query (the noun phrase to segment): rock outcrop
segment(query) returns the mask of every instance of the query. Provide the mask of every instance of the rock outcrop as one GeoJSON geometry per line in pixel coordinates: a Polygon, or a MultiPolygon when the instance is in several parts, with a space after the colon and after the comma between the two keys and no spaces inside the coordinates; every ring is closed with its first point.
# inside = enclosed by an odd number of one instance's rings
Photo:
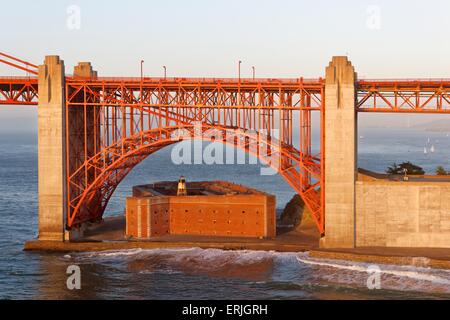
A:
{"type": "Polygon", "coordinates": [[[280,220],[281,224],[286,225],[292,225],[296,230],[316,236],[319,236],[315,223],[311,215],[310,211],[305,204],[302,198],[297,194],[291,199],[284,209],[281,215],[280,220]]]}

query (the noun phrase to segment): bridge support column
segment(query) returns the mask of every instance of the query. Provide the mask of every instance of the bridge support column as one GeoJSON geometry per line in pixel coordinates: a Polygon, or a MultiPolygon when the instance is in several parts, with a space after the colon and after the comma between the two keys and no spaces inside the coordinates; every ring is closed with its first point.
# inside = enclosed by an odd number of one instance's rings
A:
{"type": "Polygon", "coordinates": [[[328,248],[351,248],[355,246],[355,183],[357,175],[357,118],[355,105],[356,97],[355,85],[356,79],[356,74],[350,61],[345,57],[334,57],[326,70],[325,101],[325,216],[325,236],[321,241],[321,246],[328,248]]]}
{"type": "Polygon", "coordinates": [[[64,62],[57,56],[47,56],[43,65],[39,66],[38,86],[39,90],[38,115],[38,173],[39,229],[39,240],[64,241],[65,195],[65,93],[65,73],[64,62]]]}
{"type": "MultiPolygon", "coordinates": [[[[67,127],[69,142],[67,154],[69,158],[68,164],[70,173],[75,172],[89,157],[93,156],[99,151],[100,131],[98,107],[90,106],[84,106],[71,107],[67,105],[69,123],[67,127]]],[[[93,70],[90,62],[80,62],[74,68],[73,77],[92,79],[97,77],[97,72],[93,70]]],[[[83,236],[86,225],[82,224],[66,232],[66,240],[76,240],[83,236]]],[[[86,174],[77,178],[81,180],[75,181],[78,185],[87,185],[95,179],[95,169],[92,168],[87,170],[86,174]]],[[[71,100],[80,103],[84,103],[93,97],[82,90],[71,100]]],[[[91,216],[90,211],[96,211],[98,206],[92,206],[90,209],[87,205],[80,208],[80,215],[87,216],[91,216]]],[[[70,184],[68,193],[72,198],[78,196],[79,189],[70,184]]],[[[99,195],[93,196],[96,200],[99,195]]]]}

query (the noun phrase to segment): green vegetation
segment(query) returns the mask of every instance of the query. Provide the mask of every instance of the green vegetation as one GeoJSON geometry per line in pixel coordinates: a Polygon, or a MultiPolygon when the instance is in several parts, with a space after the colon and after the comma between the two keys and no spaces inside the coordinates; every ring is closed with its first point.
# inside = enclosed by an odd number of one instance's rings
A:
{"type": "Polygon", "coordinates": [[[405,168],[408,175],[424,175],[425,171],[419,166],[415,165],[408,161],[409,162],[404,162],[399,165],[395,163],[391,166],[387,168],[386,173],[392,175],[401,175],[405,174],[405,168]]]}
{"type": "Polygon", "coordinates": [[[450,172],[446,171],[444,167],[442,166],[438,166],[436,169],[435,173],[437,174],[435,175],[450,175],[450,172]]]}

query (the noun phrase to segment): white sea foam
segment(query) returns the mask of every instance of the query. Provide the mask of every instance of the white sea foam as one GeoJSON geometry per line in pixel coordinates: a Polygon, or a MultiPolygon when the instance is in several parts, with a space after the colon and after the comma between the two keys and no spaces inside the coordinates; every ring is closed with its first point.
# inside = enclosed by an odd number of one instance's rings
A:
{"type": "Polygon", "coordinates": [[[191,248],[178,248],[174,249],[140,249],[120,250],[96,252],[82,253],[75,255],[79,259],[91,259],[114,258],[131,257],[135,256],[140,258],[144,257],[159,256],[163,256],[177,260],[189,259],[206,261],[225,260],[232,261],[237,264],[241,263],[256,262],[266,259],[275,258],[284,258],[289,257],[294,258],[299,254],[295,253],[278,253],[274,251],[262,251],[240,250],[230,250],[191,248]]]}
{"type": "MultiPolygon", "coordinates": [[[[401,270],[391,269],[386,265],[379,265],[379,269],[381,274],[385,274],[390,275],[401,277],[405,277],[416,280],[424,281],[428,281],[439,284],[446,285],[450,286],[450,280],[428,273],[411,270],[401,270]]],[[[339,269],[359,272],[364,273],[368,273],[368,264],[354,264],[350,265],[344,264],[332,263],[320,261],[316,261],[304,259],[298,257],[297,260],[302,263],[310,265],[314,265],[324,267],[329,267],[339,269]]],[[[416,268],[411,266],[410,268],[416,268]]],[[[393,266],[390,267],[393,268],[393,266]]]]}
{"type": "MultiPolygon", "coordinates": [[[[81,262],[112,264],[117,261],[129,263],[136,272],[143,274],[160,273],[199,273],[208,275],[239,276],[247,276],[249,280],[256,277],[256,281],[275,281],[294,283],[304,283],[304,282],[320,284],[342,284],[364,288],[370,264],[361,262],[312,258],[308,253],[282,253],[271,251],[258,251],[244,250],[238,251],[214,249],[186,248],[175,248],[173,249],[137,249],[73,254],[72,259],[81,262]],[[265,273],[265,280],[258,279],[260,273],[265,273]]],[[[450,275],[448,270],[444,270],[412,266],[403,266],[380,264],[378,266],[383,279],[383,289],[431,292],[450,292],[450,275]]]]}

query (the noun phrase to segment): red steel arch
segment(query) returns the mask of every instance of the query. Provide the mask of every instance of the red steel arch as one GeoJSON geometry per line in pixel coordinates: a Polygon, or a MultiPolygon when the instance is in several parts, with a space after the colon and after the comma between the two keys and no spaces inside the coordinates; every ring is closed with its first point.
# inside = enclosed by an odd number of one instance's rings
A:
{"type": "MultiPolygon", "coordinates": [[[[310,210],[319,214],[320,206],[313,206],[314,197],[319,197],[317,187],[319,182],[306,189],[302,186],[293,165],[286,168],[284,158],[297,163],[304,162],[305,166],[316,181],[320,181],[320,169],[315,159],[300,159],[297,153],[288,146],[282,146],[274,139],[266,136],[262,137],[257,132],[249,132],[228,128],[221,128],[214,126],[189,126],[175,126],[161,129],[157,128],[146,132],[142,136],[140,133],[128,138],[123,142],[126,152],[109,164],[104,164],[104,168],[92,183],[88,185],[78,197],[73,198],[73,208],[68,217],[68,226],[72,225],[77,221],[89,220],[93,217],[100,217],[107,205],[109,198],[120,183],[135,166],[150,155],[167,146],[187,139],[197,139],[209,141],[221,142],[239,148],[256,157],[280,174],[289,184],[293,189],[304,197],[310,199],[310,210]],[[177,131],[184,130],[184,135],[178,138],[177,131]],[[201,130],[200,134],[195,132],[197,128],[201,130]],[[213,136],[209,131],[213,130],[213,136]],[[99,193],[102,197],[96,197],[99,193]]],[[[108,147],[89,160],[91,166],[101,163],[104,151],[108,153],[123,147],[116,144],[108,147]]],[[[75,177],[81,170],[77,170],[71,178],[75,177]]],[[[317,218],[317,226],[320,230],[320,220],[317,218]]]]}

